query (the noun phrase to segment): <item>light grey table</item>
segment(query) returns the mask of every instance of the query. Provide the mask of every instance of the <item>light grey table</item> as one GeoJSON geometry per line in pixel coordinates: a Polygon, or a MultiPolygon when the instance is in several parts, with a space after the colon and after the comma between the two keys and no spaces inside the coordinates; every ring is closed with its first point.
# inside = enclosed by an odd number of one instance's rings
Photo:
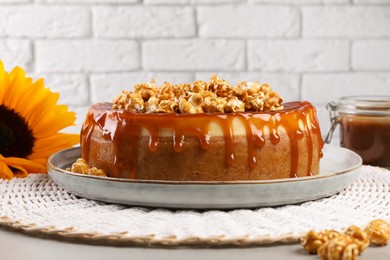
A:
{"type": "MultiPolygon", "coordinates": [[[[48,259],[63,260],[85,260],[101,260],[141,259],[145,260],[152,259],[166,260],[184,259],[203,260],[212,259],[216,260],[221,259],[225,260],[234,259],[270,259],[274,260],[283,259],[293,260],[298,259],[308,259],[306,260],[320,259],[317,256],[307,255],[300,245],[296,244],[288,245],[276,245],[246,248],[226,248],[214,249],[208,248],[204,249],[178,248],[169,249],[157,248],[117,247],[99,246],[78,244],[32,237],[25,235],[0,229],[0,260],[44,260],[48,259]]],[[[378,260],[385,260],[390,259],[390,245],[378,248],[371,247],[367,249],[359,259],[378,260]]]]}

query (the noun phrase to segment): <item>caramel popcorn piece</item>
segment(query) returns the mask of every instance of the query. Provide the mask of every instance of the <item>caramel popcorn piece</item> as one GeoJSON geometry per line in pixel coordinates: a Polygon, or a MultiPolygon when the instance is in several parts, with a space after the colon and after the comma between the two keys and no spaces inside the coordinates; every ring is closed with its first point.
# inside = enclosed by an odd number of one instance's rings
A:
{"type": "Polygon", "coordinates": [[[390,223],[383,220],[375,220],[370,222],[364,231],[355,225],[348,227],[344,234],[341,234],[336,231],[330,230],[326,230],[322,232],[309,231],[305,236],[301,238],[301,243],[305,250],[310,253],[317,253],[324,260],[353,260],[367,248],[370,243],[378,245],[386,245],[390,237],[390,223]]]}
{"type": "Polygon", "coordinates": [[[67,171],[84,174],[98,176],[102,176],[106,177],[104,170],[93,167],[91,168],[85,160],[81,158],[78,158],[75,163],[73,163],[71,167],[66,168],[67,171]]]}
{"type": "Polygon", "coordinates": [[[244,112],[245,110],[245,106],[244,102],[240,101],[237,97],[231,97],[227,102],[225,110],[227,112],[244,112]]]}
{"type": "Polygon", "coordinates": [[[301,238],[301,244],[306,251],[311,254],[316,254],[320,246],[321,246],[326,242],[332,239],[341,235],[339,232],[332,230],[326,230],[322,232],[316,232],[312,230],[305,235],[305,236],[301,238]]]}
{"type": "Polygon", "coordinates": [[[219,97],[226,97],[230,96],[230,95],[233,90],[229,83],[227,81],[223,80],[216,75],[213,75],[210,80],[209,84],[208,89],[214,92],[219,97]]]}
{"type": "Polygon", "coordinates": [[[71,172],[86,174],[90,167],[89,166],[85,160],[81,158],[78,158],[75,163],[72,164],[71,168],[68,168],[65,170],[69,171],[73,171],[71,172]]]}
{"type": "Polygon", "coordinates": [[[146,101],[144,106],[145,112],[146,113],[153,113],[157,112],[158,107],[159,103],[157,98],[156,96],[152,96],[152,98],[151,96],[147,102],[146,101]]]}
{"type": "Polygon", "coordinates": [[[144,109],[144,101],[142,97],[139,93],[133,93],[135,94],[131,95],[130,102],[129,102],[125,105],[125,109],[130,110],[134,110],[139,111],[144,109]]]}
{"type": "Polygon", "coordinates": [[[203,113],[203,110],[201,106],[199,105],[195,105],[192,103],[186,100],[184,99],[186,98],[181,98],[179,102],[179,108],[182,113],[186,114],[190,114],[203,113]]]}
{"type": "Polygon", "coordinates": [[[282,98],[274,92],[273,92],[269,94],[265,100],[264,105],[265,108],[269,110],[277,110],[281,109],[281,106],[282,98]]]}
{"type": "Polygon", "coordinates": [[[261,89],[262,85],[258,82],[240,82],[236,84],[233,89],[236,94],[243,97],[245,99],[250,96],[254,96],[261,95],[263,99],[265,97],[265,93],[261,91],[261,89]]]}
{"type": "Polygon", "coordinates": [[[359,252],[360,253],[361,253],[369,246],[370,242],[369,238],[366,232],[365,232],[358,227],[354,225],[352,225],[345,231],[345,235],[350,236],[356,244],[358,246],[359,252]]]}
{"type": "Polygon", "coordinates": [[[347,235],[342,234],[338,236],[327,241],[321,245],[318,249],[318,254],[322,260],[355,260],[359,253],[359,249],[353,238],[347,235]]]}
{"type": "Polygon", "coordinates": [[[115,99],[114,100],[113,109],[118,109],[122,108],[131,111],[140,111],[144,109],[144,101],[140,93],[136,92],[133,93],[125,90],[123,90],[121,94],[115,99]]]}
{"type": "Polygon", "coordinates": [[[260,91],[262,92],[267,96],[273,93],[271,88],[268,84],[264,84],[260,86],[260,91]]]}
{"type": "Polygon", "coordinates": [[[204,100],[203,96],[198,93],[194,93],[190,94],[190,96],[188,100],[193,106],[199,106],[199,107],[203,104],[203,100],[204,100]]]}
{"type": "Polygon", "coordinates": [[[191,84],[182,84],[176,85],[165,82],[162,86],[155,86],[155,82],[144,83],[135,85],[134,92],[123,90],[120,95],[113,100],[113,109],[124,109],[132,112],[153,113],[181,113],[186,114],[219,112],[224,113],[252,111],[277,110],[283,109],[282,102],[283,100],[277,93],[273,92],[269,85],[256,82],[241,82],[233,86],[216,75],[213,75],[208,83],[198,80],[191,84]]]}
{"type": "Polygon", "coordinates": [[[190,87],[190,91],[194,93],[200,93],[205,92],[207,87],[205,82],[201,80],[197,80],[199,81],[195,81],[190,87]]]}
{"type": "Polygon", "coordinates": [[[222,113],[224,112],[227,105],[227,103],[226,99],[217,97],[209,96],[204,99],[204,100],[203,106],[204,112],[211,113],[218,112],[222,113]]]}
{"type": "Polygon", "coordinates": [[[123,90],[122,90],[121,94],[115,98],[114,97],[113,104],[113,109],[119,109],[124,108],[127,102],[129,101],[131,93],[129,91],[123,90]]]}
{"type": "Polygon", "coordinates": [[[174,90],[172,86],[169,83],[165,82],[161,88],[157,89],[157,97],[161,100],[169,100],[173,99],[174,96],[175,98],[174,90]]]}
{"type": "Polygon", "coordinates": [[[264,109],[264,99],[259,96],[250,96],[246,99],[245,106],[245,110],[263,111],[264,109]]]}
{"type": "Polygon", "coordinates": [[[149,83],[138,84],[134,86],[134,92],[139,94],[140,95],[142,99],[146,100],[151,99],[149,98],[156,95],[156,93],[155,82],[153,81],[149,83]]]}
{"type": "Polygon", "coordinates": [[[383,246],[387,244],[390,238],[390,223],[387,222],[383,220],[378,219],[378,220],[371,221],[365,229],[365,231],[368,235],[370,242],[376,245],[383,246]]]}
{"type": "Polygon", "coordinates": [[[95,168],[97,167],[93,167],[86,173],[89,175],[99,176],[106,177],[106,174],[105,174],[104,170],[100,169],[95,168]]]}
{"type": "Polygon", "coordinates": [[[176,103],[168,99],[169,100],[162,100],[159,104],[158,102],[157,107],[155,111],[155,112],[162,113],[171,113],[175,112],[177,105],[176,103]]]}

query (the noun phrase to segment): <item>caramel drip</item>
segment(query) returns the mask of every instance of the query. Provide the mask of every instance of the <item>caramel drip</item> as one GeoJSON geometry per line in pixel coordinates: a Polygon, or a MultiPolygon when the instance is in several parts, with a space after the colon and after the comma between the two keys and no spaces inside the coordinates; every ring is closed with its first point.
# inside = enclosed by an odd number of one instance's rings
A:
{"type": "Polygon", "coordinates": [[[224,126],[222,122],[222,130],[224,131],[225,143],[225,161],[228,166],[232,166],[234,162],[235,158],[234,149],[235,144],[234,139],[233,122],[232,124],[233,117],[229,117],[227,116],[223,122],[226,122],[224,126]]]}
{"type": "MultiPolygon", "coordinates": [[[[305,127],[304,132],[307,137],[308,158],[308,163],[306,173],[307,176],[312,176],[313,174],[311,170],[311,166],[313,161],[313,142],[312,135],[310,135],[308,125],[305,125],[305,127]]],[[[317,120],[313,118],[313,112],[311,112],[309,116],[309,120],[317,120]]],[[[319,157],[323,156],[320,153],[319,157]]]]}
{"type": "Polygon", "coordinates": [[[205,150],[209,149],[211,135],[210,130],[210,124],[215,123],[221,127],[225,144],[225,162],[228,167],[233,165],[235,161],[235,137],[233,120],[240,120],[245,129],[248,149],[248,168],[256,168],[257,160],[256,155],[258,150],[264,146],[268,138],[271,143],[275,145],[281,141],[280,132],[281,127],[285,130],[290,141],[291,159],[291,177],[296,177],[299,161],[298,141],[306,136],[309,154],[308,159],[307,175],[311,176],[311,171],[313,144],[313,137],[315,135],[320,145],[320,157],[323,144],[314,108],[309,102],[292,102],[285,104],[285,109],[278,111],[235,113],[227,114],[149,114],[133,113],[122,110],[113,110],[110,103],[95,104],[91,107],[81,133],[82,157],[88,161],[89,157],[89,150],[93,129],[97,126],[102,130],[104,139],[113,141],[114,147],[114,168],[113,177],[137,178],[136,170],[138,157],[138,145],[141,139],[148,138],[150,151],[157,151],[163,129],[170,131],[173,145],[173,150],[178,153],[184,152],[183,146],[186,136],[197,137],[201,148],[205,150]],[[125,156],[120,153],[124,146],[128,152],[125,156]],[[130,172],[121,172],[121,169],[131,169],[130,172]]]}
{"type": "Polygon", "coordinates": [[[319,157],[320,158],[324,157],[323,156],[322,147],[323,149],[324,143],[324,142],[322,138],[321,139],[321,134],[319,125],[318,120],[316,114],[316,109],[317,108],[313,107],[309,114],[310,118],[310,125],[313,132],[318,134],[318,140],[320,144],[319,157]]]}
{"type": "MultiPolygon", "coordinates": [[[[298,145],[298,137],[300,140],[303,136],[304,135],[300,135],[300,133],[296,126],[292,124],[292,122],[287,121],[284,126],[286,128],[288,137],[289,137],[290,143],[291,163],[290,177],[297,177],[298,175],[297,171],[298,171],[299,156],[298,145]]],[[[296,123],[298,122],[293,122],[296,123]]]]}
{"type": "Polygon", "coordinates": [[[82,154],[80,155],[88,161],[89,160],[90,144],[91,144],[90,140],[92,136],[92,132],[94,128],[95,124],[91,123],[92,122],[96,121],[95,120],[92,113],[88,113],[85,123],[82,125],[80,139],[80,144],[84,149],[81,150],[82,154]]]}

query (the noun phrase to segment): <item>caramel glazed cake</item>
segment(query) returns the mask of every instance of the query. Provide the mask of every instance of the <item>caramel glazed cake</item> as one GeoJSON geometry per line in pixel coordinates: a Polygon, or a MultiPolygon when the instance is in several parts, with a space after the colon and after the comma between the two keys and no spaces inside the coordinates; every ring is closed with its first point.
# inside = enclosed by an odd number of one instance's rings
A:
{"type": "MultiPolygon", "coordinates": [[[[291,102],[282,104],[282,98],[267,85],[256,82],[241,82],[234,86],[214,75],[209,82],[197,81],[191,84],[174,85],[167,83],[157,87],[154,82],[135,85],[133,92],[124,91],[111,103],[100,103],[90,106],[88,114],[81,131],[81,152],[83,165],[97,170],[99,175],[122,178],[149,180],[192,181],[219,181],[275,179],[316,175],[319,171],[319,161],[322,156],[321,150],[323,145],[315,108],[308,102],[291,102]]],[[[87,170],[77,170],[77,165],[73,165],[72,171],[86,173],[87,170]]]]}

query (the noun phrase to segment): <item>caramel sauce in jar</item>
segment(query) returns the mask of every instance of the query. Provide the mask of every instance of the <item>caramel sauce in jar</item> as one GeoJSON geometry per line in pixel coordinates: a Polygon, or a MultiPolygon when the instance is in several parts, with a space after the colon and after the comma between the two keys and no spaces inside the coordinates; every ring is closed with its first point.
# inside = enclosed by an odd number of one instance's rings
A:
{"type": "Polygon", "coordinates": [[[340,142],[341,146],[354,151],[360,155],[363,159],[364,164],[390,168],[390,96],[386,97],[382,96],[357,96],[355,97],[347,97],[341,98],[337,106],[337,110],[339,114],[340,132],[340,142]]]}

